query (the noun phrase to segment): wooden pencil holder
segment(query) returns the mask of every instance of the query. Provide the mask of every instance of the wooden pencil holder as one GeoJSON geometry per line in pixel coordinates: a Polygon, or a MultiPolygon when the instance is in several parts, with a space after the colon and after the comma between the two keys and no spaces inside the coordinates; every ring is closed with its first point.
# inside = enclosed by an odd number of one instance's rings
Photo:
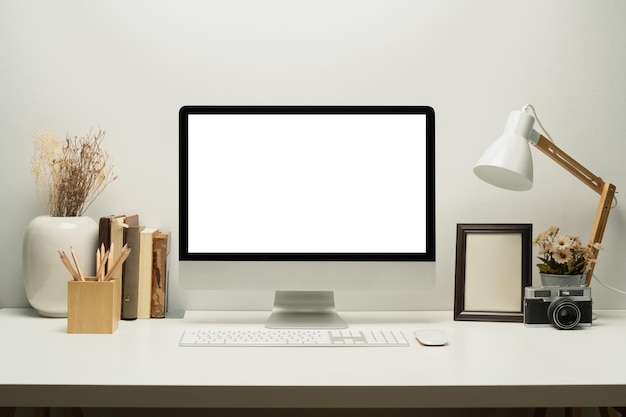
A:
{"type": "Polygon", "coordinates": [[[68,281],[68,322],[67,333],[112,334],[118,327],[121,309],[121,292],[119,280],[115,279],[108,281],[98,281],[92,277],[87,277],[85,281],[68,281]]]}

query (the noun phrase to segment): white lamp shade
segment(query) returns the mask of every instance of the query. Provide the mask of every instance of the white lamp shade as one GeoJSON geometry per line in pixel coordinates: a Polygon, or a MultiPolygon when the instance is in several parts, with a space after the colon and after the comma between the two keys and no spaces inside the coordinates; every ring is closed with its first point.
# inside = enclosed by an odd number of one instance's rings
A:
{"type": "Polygon", "coordinates": [[[481,179],[493,185],[503,188],[516,191],[524,191],[532,188],[533,180],[533,165],[529,142],[529,138],[533,132],[534,118],[526,113],[515,111],[510,114],[503,135],[490,146],[481,157],[474,168],[474,173],[481,179]]]}

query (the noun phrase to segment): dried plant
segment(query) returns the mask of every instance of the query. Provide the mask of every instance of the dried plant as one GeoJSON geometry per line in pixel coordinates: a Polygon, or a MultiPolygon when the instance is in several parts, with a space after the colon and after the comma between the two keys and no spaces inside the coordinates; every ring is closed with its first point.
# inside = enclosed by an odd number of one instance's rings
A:
{"type": "Polygon", "coordinates": [[[32,173],[35,179],[39,196],[49,215],[54,217],[73,216],[81,216],[110,183],[114,181],[117,177],[113,175],[108,153],[100,146],[106,132],[98,128],[98,132],[94,134],[90,131],[87,135],[73,138],[68,135],[64,141],[59,140],[49,132],[36,133],[34,137],[34,154],[32,160],[32,173]]]}

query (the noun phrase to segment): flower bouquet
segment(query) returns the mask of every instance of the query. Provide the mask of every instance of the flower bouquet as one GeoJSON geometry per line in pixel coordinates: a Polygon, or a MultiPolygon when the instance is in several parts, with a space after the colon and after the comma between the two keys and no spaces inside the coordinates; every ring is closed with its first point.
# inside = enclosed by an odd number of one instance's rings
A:
{"type": "Polygon", "coordinates": [[[596,262],[596,252],[602,248],[601,243],[591,243],[584,245],[578,236],[559,234],[559,228],[555,226],[551,226],[534,239],[533,244],[539,247],[539,254],[538,258],[542,263],[537,264],[541,274],[548,274],[565,276],[582,275],[588,271],[592,264],[596,262]]]}

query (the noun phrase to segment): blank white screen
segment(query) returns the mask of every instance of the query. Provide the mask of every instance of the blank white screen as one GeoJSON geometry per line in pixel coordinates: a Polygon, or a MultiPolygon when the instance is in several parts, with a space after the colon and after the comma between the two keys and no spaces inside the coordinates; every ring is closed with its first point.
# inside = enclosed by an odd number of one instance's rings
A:
{"type": "Polygon", "coordinates": [[[190,253],[422,253],[426,251],[426,116],[410,114],[283,114],[260,115],[242,114],[193,114],[188,116],[188,248],[190,253]]]}

